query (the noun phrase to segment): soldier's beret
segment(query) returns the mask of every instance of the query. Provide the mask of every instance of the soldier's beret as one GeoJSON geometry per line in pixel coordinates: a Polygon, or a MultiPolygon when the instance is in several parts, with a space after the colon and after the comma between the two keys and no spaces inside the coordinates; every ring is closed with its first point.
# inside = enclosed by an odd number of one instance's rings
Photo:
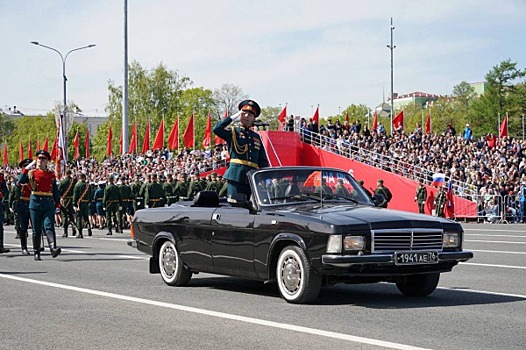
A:
{"type": "Polygon", "coordinates": [[[33,162],[31,161],[33,160],[28,158],[23,160],[19,163],[19,167],[21,168],[26,166],[30,163],[33,162]]]}
{"type": "Polygon", "coordinates": [[[261,109],[257,102],[253,100],[248,99],[241,102],[238,106],[239,110],[248,111],[252,112],[255,116],[256,118],[260,115],[261,111],[261,109]]]}
{"type": "Polygon", "coordinates": [[[36,153],[36,157],[39,158],[46,158],[47,160],[51,160],[51,156],[48,151],[42,150],[38,150],[36,153]]]}

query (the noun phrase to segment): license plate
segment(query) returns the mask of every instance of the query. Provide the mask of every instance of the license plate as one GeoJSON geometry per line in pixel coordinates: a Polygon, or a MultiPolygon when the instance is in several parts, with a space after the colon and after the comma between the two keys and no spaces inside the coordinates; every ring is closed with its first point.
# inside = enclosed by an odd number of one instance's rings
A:
{"type": "Polygon", "coordinates": [[[438,252],[408,252],[406,253],[395,253],[395,259],[396,265],[406,265],[427,264],[434,264],[438,263],[438,252]]]}

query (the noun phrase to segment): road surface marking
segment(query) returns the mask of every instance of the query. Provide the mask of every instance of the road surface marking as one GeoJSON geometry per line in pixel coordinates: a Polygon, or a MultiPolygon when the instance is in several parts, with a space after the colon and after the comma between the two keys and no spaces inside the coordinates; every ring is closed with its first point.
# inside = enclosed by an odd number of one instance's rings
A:
{"type": "Polygon", "coordinates": [[[473,252],[490,253],[508,254],[513,254],[526,255],[526,252],[505,251],[484,250],[477,250],[469,249],[469,251],[473,252]]]}
{"type": "Polygon", "coordinates": [[[459,264],[466,265],[478,266],[491,267],[503,268],[520,269],[526,269],[526,266],[521,266],[503,265],[490,264],[474,263],[462,262],[459,264]]]}
{"type": "Polygon", "coordinates": [[[424,350],[424,348],[415,347],[408,345],[368,338],[327,331],[306,327],[264,320],[220,312],[157,301],[141,298],[106,292],[90,289],[71,286],[50,282],[36,280],[10,275],[0,274],[0,277],[13,280],[67,290],[94,295],[120,300],[148,305],[162,307],[187,312],[237,321],[252,324],[315,335],[342,340],[394,349],[411,350],[424,350]]]}
{"type": "Polygon", "coordinates": [[[526,242],[507,241],[495,241],[477,240],[465,240],[465,242],[472,242],[485,243],[489,243],[506,244],[526,244],[526,242]]]}

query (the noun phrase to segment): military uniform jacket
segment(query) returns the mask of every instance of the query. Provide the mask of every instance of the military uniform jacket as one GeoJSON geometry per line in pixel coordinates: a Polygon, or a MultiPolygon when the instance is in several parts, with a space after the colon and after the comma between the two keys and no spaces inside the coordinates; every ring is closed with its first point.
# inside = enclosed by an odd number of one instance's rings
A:
{"type": "Polygon", "coordinates": [[[116,185],[110,183],[109,185],[105,187],[104,191],[103,204],[105,208],[109,208],[111,206],[120,206],[122,205],[121,201],[121,197],[119,189],[116,185]]]}
{"type": "Polygon", "coordinates": [[[89,185],[84,181],[78,181],[75,185],[73,191],[73,203],[75,207],[79,207],[80,203],[84,203],[89,204],[89,202],[93,199],[92,196],[92,191],[89,185]]]}
{"type": "Polygon", "coordinates": [[[260,135],[252,130],[243,128],[236,127],[226,128],[233,120],[229,117],[220,120],[214,127],[212,132],[226,141],[229,149],[230,159],[230,165],[225,173],[224,178],[228,180],[246,184],[247,182],[246,174],[249,170],[261,168],[270,166],[268,160],[260,135]]]}
{"type": "MultiPolygon", "coordinates": [[[[47,169],[37,169],[31,170],[23,169],[23,170],[18,179],[19,184],[23,185],[29,183],[32,189],[31,197],[52,197],[55,204],[55,207],[59,207],[60,203],[60,196],[57,184],[56,184],[54,172],[47,169]]],[[[32,204],[30,200],[30,208],[39,207],[39,205],[35,203],[32,204]]]]}
{"type": "Polygon", "coordinates": [[[436,207],[441,208],[445,205],[446,199],[446,193],[443,189],[439,190],[435,199],[435,203],[436,207]]]}
{"type": "Polygon", "coordinates": [[[130,186],[131,191],[133,199],[137,199],[137,197],[141,197],[139,193],[140,193],[140,191],[142,184],[140,181],[134,181],[130,186]]]}
{"type": "Polygon", "coordinates": [[[118,186],[121,196],[121,198],[123,202],[125,201],[129,202],[133,199],[133,195],[130,186],[126,184],[120,184],[118,186]]]}
{"type": "Polygon", "coordinates": [[[73,192],[75,184],[75,180],[68,176],[66,176],[62,181],[61,179],[59,186],[58,186],[60,194],[61,199],[61,203],[64,207],[68,207],[72,202],[73,192]]]}
{"type": "Polygon", "coordinates": [[[425,187],[426,186],[418,186],[417,189],[416,194],[416,198],[419,203],[422,203],[426,201],[427,197],[427,191],[425,187]]]}
{"type": "Polygon", "coordinates": [[[153,182],[148,184],[145,191],[145,203],[153,207],[163,206],[166,202],[166,197],[161,184],[160,184],[156,182],[153,182]]]}

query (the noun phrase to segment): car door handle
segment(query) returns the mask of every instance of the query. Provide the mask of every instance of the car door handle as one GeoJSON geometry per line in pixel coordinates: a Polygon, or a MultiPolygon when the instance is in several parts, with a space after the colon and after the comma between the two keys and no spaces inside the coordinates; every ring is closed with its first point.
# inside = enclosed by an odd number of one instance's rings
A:
{"type": "Polygon", "coordinates": [[[221,216],[222,215],[217,213],[212,215],[212,219],[215,220],[219,221],[221,216]]]}

